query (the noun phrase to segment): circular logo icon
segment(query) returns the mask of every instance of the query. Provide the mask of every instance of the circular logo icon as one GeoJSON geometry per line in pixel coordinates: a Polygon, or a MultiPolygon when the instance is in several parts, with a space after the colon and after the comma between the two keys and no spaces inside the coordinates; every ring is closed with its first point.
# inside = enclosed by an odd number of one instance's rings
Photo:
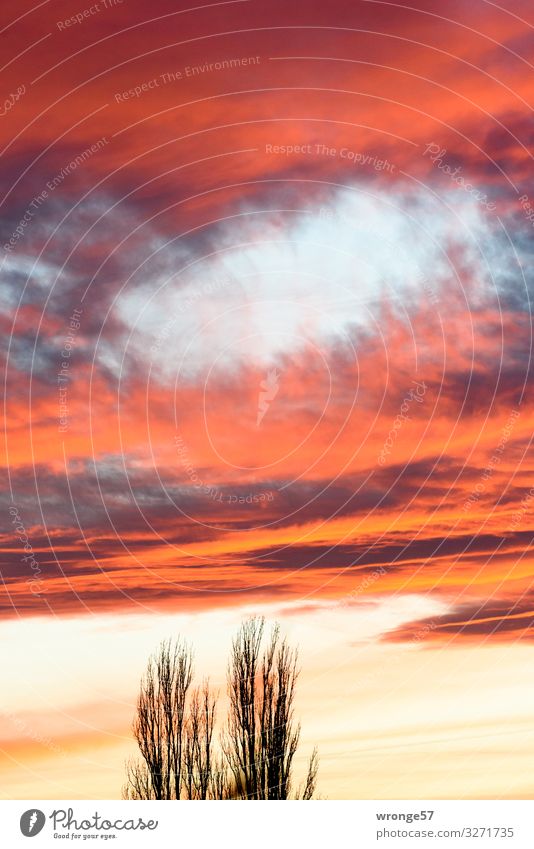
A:
{"type": "Polygon", "coordinates": [[[37,809],[29,809],[23,813],[20,819],[20,828],[23,835],[31,838],[41,832],[45,824],[46,818],[44,813],[37,809]]]}

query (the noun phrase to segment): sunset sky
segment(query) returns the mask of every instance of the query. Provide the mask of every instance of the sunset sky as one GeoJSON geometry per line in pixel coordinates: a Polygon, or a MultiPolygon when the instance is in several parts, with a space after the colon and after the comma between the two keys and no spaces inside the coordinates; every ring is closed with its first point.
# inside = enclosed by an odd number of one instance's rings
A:
{"type": "Polygon", "coordinates": [[[245,616],[262,613],[300,647],[299,715],[303,723],[298,771],[315,743],[320,750],[319,792],[327,798],[530,798],[534,797],[534,489],[531,304],[534,244],[534,8],[525,0],[498,5],[487,0],[414,0],[410,4],[370,0],[234,0],[190,6],[178,0],[6,1],[1,7],[0,190],[1,337],[5,390],[2,466],[0,798],[119,798],[126,759],[134,750],[130,729],[139,677],[159,639],[180,634],[196,646],[196,669],[224,692],[225,662],[232,635],[245,616]]]}

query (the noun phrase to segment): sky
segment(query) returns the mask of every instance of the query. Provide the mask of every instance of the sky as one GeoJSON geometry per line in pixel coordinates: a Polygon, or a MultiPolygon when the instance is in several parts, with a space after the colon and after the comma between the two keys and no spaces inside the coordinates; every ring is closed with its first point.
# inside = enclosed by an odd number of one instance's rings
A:
{"type": "Polygon", "coordinates": [[[0,339],[3,373],[1,616],[0,798],[120,798],[125,758],[134,751],[131,724],[140,674],[160,638],[181,635],[196,646],[196,668],[224,692],[224,667],[233,632],[251,614],[277,622],[300,651],[298,710],[303,729],[297,772],[316,743],[320,756],[319,791],[326,798],[532,798],[534,688],[531,675],[534,631],[532,335],[534,12],[526,0],[391,3],[380,0],[285,1],[235,0],[191,6],[169,0],[7,2],[0,9],[2,95],[0,99],[0,339]]]}

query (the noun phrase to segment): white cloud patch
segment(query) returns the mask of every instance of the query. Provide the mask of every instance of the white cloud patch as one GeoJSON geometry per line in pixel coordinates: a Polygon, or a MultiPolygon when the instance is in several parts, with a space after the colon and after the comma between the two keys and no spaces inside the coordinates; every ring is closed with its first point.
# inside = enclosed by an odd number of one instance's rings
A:
{"type": "Polygon", "coordinates": [[[218,230],[214,237],[217,249],[169,277],[131,292],[126,290],[116,305],[119,315],[132,330],[130,344],[151,361],[156,378],[173,381],[179,374],[189,379],[205,377],[211,368],[222,369],[247,364],[265,368],[284,355],[292,354],[308,346],[321,347],[346,341],[359,329],[379,333],[383,307],[387,304],[407,321],[412,306],[435,308],[439,293],[446,292],[447,302],[440,305],[445,314],[453,298],[467,299],[472,306],[488,298],[506,261],[494,244],[495,220],[470,198],[454,190],[438,199],[426,192],[402,187],[378,194],[362,190],[340,190],[321,206],[312,205],[295,213],[247,213],[218,230]]]}

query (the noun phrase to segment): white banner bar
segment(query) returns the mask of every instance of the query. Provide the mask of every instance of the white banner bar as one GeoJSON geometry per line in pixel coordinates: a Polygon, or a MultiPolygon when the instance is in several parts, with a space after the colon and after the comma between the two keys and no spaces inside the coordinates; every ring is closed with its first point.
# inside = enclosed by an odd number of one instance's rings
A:
{"type": "Polygon", "coordinates": [[[393,847],[400,849],[444,849],[448,847],[501,847],[505,849],[534,849],[534,801],[327,801],[254,802],[220,801],[209,802],[61,801],[8,801],[0,802],[1,847],[56,847],[68,844],[127,847],[178,847],[237,849],[285,849],[291,847],[310,849],[393,847]]]}

